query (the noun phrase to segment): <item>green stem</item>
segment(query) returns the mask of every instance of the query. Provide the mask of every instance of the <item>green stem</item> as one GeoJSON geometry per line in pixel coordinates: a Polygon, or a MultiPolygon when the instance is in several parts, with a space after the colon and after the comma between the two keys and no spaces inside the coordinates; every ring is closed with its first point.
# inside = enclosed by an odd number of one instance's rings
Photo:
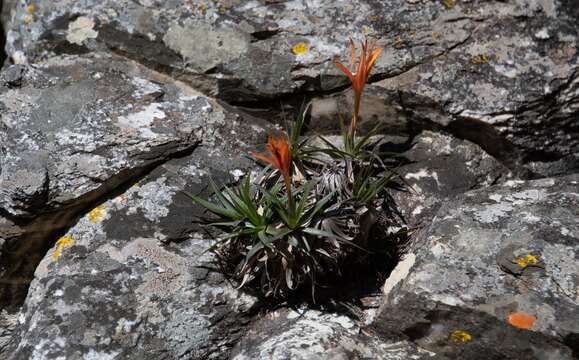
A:
{"type": "Polygon", "coordinates": [[[291,186],[291,179],[289,175],[290,174],[283,174],[285,184],[288,197],[288,214],[290,219],[294,219],[293,218],[295,211],[295,205],[292,193],[291,186]]]}
{"type": "Polygon", "coordinates": [[[362,93],[360,92],[356,92],[355,95],[355,104],[353,116],[350,125],[349,133],[351,144],[354,145],[354,138],[357,126],[358,118],[360,107],[362,93]]]}

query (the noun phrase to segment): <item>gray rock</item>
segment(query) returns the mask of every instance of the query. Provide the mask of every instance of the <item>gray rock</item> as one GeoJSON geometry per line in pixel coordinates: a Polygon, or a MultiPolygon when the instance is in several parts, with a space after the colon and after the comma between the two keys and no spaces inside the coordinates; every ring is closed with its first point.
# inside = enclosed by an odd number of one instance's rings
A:
{"type": "Polygon", "coordinates": [[[548,359],[570,359],[577,351],[579,305],[577,256],[579,231],[578,194],[579,175],[560,178],[549,178],[530,182],[510,181],[502,185],[467,193],[443,205],[430,225],[417,236],[415,247],[389,278],[384,288],[386,299],[374,324],[380,333],[388,337],[402,337],[411,340],[422,347],[439,354],[472,359],[515,359],[519,358],[548,359]],[[507,322],[512,313],[523,313],[537,317],[529,331],[517,329],[507,322]],[[468,332],[472,341],[456,344],[451,335],[456,330],[468,332]]]}
{"type": "MultiPolygon", "coordinates": [[[[439,206],[456,196],[473,189],[482,188],[508,180],[513,175],[504,165],[486,153],[478,146],[468,141],[457,139],[451,136],[429,131],[424,131],[410,141],[410,148],[402,153],[402,165],[396,171],[404,179],[405,185],[400,191],[391,191],[396,204],[406,220],[413,226],[421,223],[426,224],[433,218],[439,206]]],[[[394,143],[383,149],[393,151],[403,149],[409,145],[394,143]]]]}
{"type": "MultiPolygon", "coordinates": [[[[56,58],[46,64],[29,68],[22,88],[0,91],[0,99],[10,111],[2,118],[9,136],[3,144],[1,238],[6,262],[2,280],[4,305],[18,305],[34,273],[18,322],[7,345],[0,344],[0,357],[14,359],[125,358],[129,359],[206,358],[224,359],[251,318],[256,299],[235,290],[220,273],[212,256],[204,251],[212,244],[195,219],[203,214],[183,192],[207,196],[209,175],[221,183],[234,181],[250,170],[253,164],[240,158],[241,152],[265,141],[267,125],[244,123],[186,85],[145,69],[124,59],[95,55],[56,58]],[[13,249],[28,253],[28,257],[11,256],[13,249]],[[50,219],[54,220],[49,229],[38,229],[39,224],[47,225],[50,219]],[[19,174],[15,169],[27,170],[29,174],[19,174]],[[40,160],[32,154],[46,154],[40,160]],[[66,92],[70,97],[57,97],[66,92]],[[85,160],[74,162],[77,156],[85,160]]],[[[2,343],[10,335],[1,334],[2,343]]]]}
{"type": "Polygon", "coordinates": [[[7,87],[17,87],[21,85],[26,71],[27,67],[23,65],[12,65],[7,68],[2,74],[1,80],[3,85],[7,87]]]}
{"type": "MultiPolygon", "coordinates": [[[[579,112],[579,55],[576,50],[579,14],[567,0],[493,2],[483,1],[456,2],[396,0],[387,4],[369,0],[341,1],[325,0],[310,4],[302,1],[210,1],[206,2],[143,0],[111,0],[103,1],[41,0],[31,9],[21,0],[8,27],[7,51],[15,63],[40,61],[56,54],[103,50],[115,52],[147,64],[192,84],[197,88],[229,102],[263,107],[263,99],[284,99],[296,103],[301,95],[315,96],[319,90],[336,92],[347,83],[331,63],[335,57],[345,61],[349,58],[348,39],[355,28],[376,37],[385,51],[377,63],[372,81],[380,80],[370,92],[381,93],[369,106],[380,111],[377,118],[392,117],[393,128],[404,128],[407,121],[419,123],[421,127],[442,129],[478,144],[518,174],[527,177],[571,173],[579,169],[577,116],[579,112]],[[292,49],[303,42],[303,54],[292,49]]],[[[368,108],[362,118],[372,123],[372,110],[368,108]]],[[[324,102],[340,101],[341,96],[324,102]]]]}
{"type": "MultiPolygon", "coordinates": [[[[30,66],[25,70],[21,88],[0,87],[0,103],[2,107],[0,155],[0,210],[1,298],[4,305],[16,302],[21,298],[36,266],[60,231],[74,224],[77,218],[91,209],[98,202],[141,178],[156,167],[170,160],[188,155],[202,143],[198,158],[203,158],[230,178],[228,171],[245,166],[237,159],[244,146],[264,141],[265,135],[261,126],[249,123],[241,126],[236,117],[187,86],[125,59],[99,54],[88,56],[67,56],[54,58],[40,65],[30,66]]],[[[199,169],[189,168],[190,176],[182,183],[197,184],[201,190],[204,186],[198,175],[208,170],[204,165],[199,169]]],[[[173,239],[186,238],[186,234],[177,234],[179,227],[174,227],[176,232],[168,236],[173,239]]]]}
{"type": "Polygon", "coordinates": [[[235,348],[231,356],[232,360],[269,359],[276,360],[297,359],[301,360],[328,359],[370,359],[399,360],[414,359],[419,360],[434,359],[435,354],[422,349],[409,342],[404,341],[387,343],[372,338],[369,333],[364,334],[356,323],[346,316],[328,313],[324,313],[314,310],[303,310],[297,311],[285,309],[281,309],[267,315],[253,325],[235,348]]]}

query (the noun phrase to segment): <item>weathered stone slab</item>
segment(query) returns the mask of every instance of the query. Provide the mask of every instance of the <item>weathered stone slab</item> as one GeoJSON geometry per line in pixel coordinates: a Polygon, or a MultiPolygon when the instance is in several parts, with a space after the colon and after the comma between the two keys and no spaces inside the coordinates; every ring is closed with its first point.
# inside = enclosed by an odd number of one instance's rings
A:
{"type": "MultiPolygon", "coordinates": [[[[74,223],[78,217],[112,194],[117,193],[158,166],[172,159],[185,157],[201,146],[197,158],[204,161],[200,168],[187,168],[189,176],[181,181],[181,190],[196,182],[202,190],[206,185],[198,176],[209,173],[210,166],[229,177],[228,171],[245,166],[239,159],[240,152],[250,144],[262,142],[266,135],[262,127],[251,123],[241,125],[238,118],[224,110],[214,102],[181,83],[149,70],[129,60],[103,54],[94,55],[56,57],[42,64],[8,69],[1,75],[3,79],[11,78],[0,87],[0,105],[3,109],[0,125],[0,236],[2,304],[7,305],[21,297],[36,265],[63,230],[74,223]]],[[[166,236],[175,239],[188,237],[176,225],[175,232],[166,236]]],[[[171,218],[172,222],[182,221],[179,217],[171,218]]]]}
{"type": "Polygon", "coordinates": [[[469,192],[443,205],[430,225],[418,236],[414,250],[404,260],[385,285],[386,301],[374,325],[386,334],[401,334],[419,345],[436,353],[465,356],[487,351],[489,358],[516,358],[516,352],[535,358],[572,358],[571,351],[577,352],[579,304],[577,255],[579,230],[579,176],[560,177],[527,182],[511,181],[500,186],[469,192]],[[524,313],[536,318],[529,331],[518,330],[509,324],[508,319],[512,313],[524,313]],[[473,340],[464,346],[454,346],[450,334],[456,330],[468,332],[473,340]]]}
{"type": "Polygon", "coordinates": [[[364,334],[356,323],[346,316],[328,313],[323,313],[316,310],[302,310],[298,311],[282,309],[269,314],[251,326],[248,332],[235,348],[232,355],[232,360],[269,359],[279,360],[284,359],[345,359],[370,359],[399,360],[414,359],[419,360],[434,359],[434,354],[424,350],[407,341],[386,343],[364,334]]]}
{"type": "Polygon", "coordinates": [[[159,359],[184,357],[224,359],[251,317],[255,298],[237,292],[220,273],[212,256],[205,252],[211,243],[195,219],[204,213],[182,192],[207,195],[210,175],[219,183],[235,181],[254,165],[240,155],[266,139],[266,127],[256,123],[245,123],[187,86],[124,59],[102,55],[56,58],[47,64],[27,67],[21,87],[0,90],[0,99],[9,110],[2,119],[6,129],[2,162],[2,236],[6,261],[2,281],[4,305],[18,305],[27,289],[31,270],[34,276],[16,328],[7,345],[2,333],[1,356],[13,359],[106,358],[159,359]],[[37,183],[45,184],[44,196],[38,199],[34,190],[37,183]],[[33,156],[43,149],[46,155],[41,167],[33,156]],[[18,171],[29,171],[18,179],[13,178],[18,171]],[[19,254],[7,251],[17,249],[19,254]]]}

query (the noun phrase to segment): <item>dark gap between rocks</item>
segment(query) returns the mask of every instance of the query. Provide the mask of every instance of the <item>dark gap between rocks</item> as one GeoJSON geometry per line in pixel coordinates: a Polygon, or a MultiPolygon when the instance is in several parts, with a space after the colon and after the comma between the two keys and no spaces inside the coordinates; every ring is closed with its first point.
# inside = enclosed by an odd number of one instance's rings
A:
{"type": "MultiPolygon", "coordinates": [[[[7,58],[7,54],[5,50],[6,40],[6,31],[4,28],[4,24],[1,24],[0,29],[0,69],[5,63],[7,58]]],[[[5,21],[6,17],[5,12],[9,12],[11,10],[5,8],[4,0],[0,0],[0,9],[1,19],[5,21]]]]}
{"type": "MultiPolygon", "coordinates": [[[[15,312],[22,305],[27,295],[29,286],[34,277],[34,273],[38,265],[61,236],[81,218],[98,205],[120,195],[159,166],[171,160],[191,155],[200,142],[196,142],[184,149],[164,155],[161,159],[136,168],[124,170],[111,177],[98,188],[84,195],[65,207],[56,211],[44,214],[26,223],[18,224],[25,229],[24,234],[7,244],[0,257],[0,262],[6,270],[0,281],[0,308],[15,312]]],[[[167,150],[159,149],[161,153],[167,150]]]]}

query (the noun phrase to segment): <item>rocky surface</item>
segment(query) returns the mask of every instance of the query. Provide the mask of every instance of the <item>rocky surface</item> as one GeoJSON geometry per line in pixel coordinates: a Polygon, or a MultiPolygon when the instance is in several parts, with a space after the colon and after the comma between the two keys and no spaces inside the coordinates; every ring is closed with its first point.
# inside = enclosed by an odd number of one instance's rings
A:
{"type": "MultiPolygon", "coordinates": [[[[1,76],[5,84],[0,90],[0,103],[3,107],[2,126],[0,191],[3,303],[15,295],[9,284],[17,284],[31,275],[36,265],[59,233],[103,198],[140,178],[157,166],[169,160],[190,154],[202,142],[205,162],[222,149],[234,149],[243,146],[242,138],[258,140],[260,127],[229,128],[237,120],[214,103],[189,88],[143,68],[130,61],[104,55],[58,57],[41,65],[9,67],[1,76]],[[216,134],[221,130],[233,140],[224,141],[216,134]]],[[[199,183],[199,173],[207,173],[212,166],[226,173],[222,157],[196,172],[190,168],[195,181],[182,181],[189,184],[199,183]]],[[[185,235],[173,234],[173,239],[185,235]]]]}
{"type": "Polygon", "coordinates": [[[399,0],[384,2],[369,0],[231,0],[209,1],[185,0],[4,0],[0,20],[6,32],[6,52],[10,63],[0,74],[0,359],[137,359],[370,358],[393,359],[568,359],[578,355],[577,240],[578,176],[553,177],[579,173],[579,95],[578,10],[570,0],[455,1],[399,0]],[[381,309],[368,310],[360,319],[327,308],[267,311],[255,297],[235,290],[220,273],[214,258],[205,252],[212,236],[194,221],[201,213],[181,191],[206,195],[208,176],[227,183],[250,171],[252,164],[238,155],[264,141],[270,125],[250,115],[277,122],[280,109],[290,114],[306,102],[311,105],[308,115],[310,133],[337,133],[340,116],[348,120],[353,96],[331,61],[349,59],[348,37],[361,38],[361,32],[375,38],[384,51],[366,88],[360,123],[362,132],[380,124],[388,139],[382,150],[401,153],[400,176],[414,189],[391,192],[404,218],[416,233],[410,251],[385,283],[381,309]],[[536,317],[529,331],[514,328],[507,319],[515,312],[536,317]],[[515,179],[550,177],[529,183],[515,179]]]}
{"type": "Polygon", "coordinates": [[[232,352],[231,360],[267,359],[366,359],[401,360],[412,359],[419,360],[434,359],[435,354],[419,348],[410,342],[404,341],[390,343],[379,341],[362,332],[363,330],[354,322],[346,316],[320,312],[315,310],[297,310],[282,309],[271,313],[266,317],[254,323],[242,340],[232,352]]]}
{"type": "Polygon", "coordinates": [[[22,0],[16,6],[17,12],[8,25],[7,49],[14,62],[34,62],[62,53],[74,53],[101,50],[117,52],[168,73],[228,102],[264,107],[258,100],[340,90],[345,83],[331,63],[334,58],[347,59],[347,39],[355,28],[376,38],[385,51],[376,66],[374,80],[384,79],[375,86],[387,108],[397,107],[404,109],[404,116],[394,122],[417,121],[424,126],[437,127],[478,144],[519,174],[526,176],[570,173],[579,168],[576,118],[579,110],[579,80],[577,42],[579,13],[567,0],[518,0],[509,2],[398,0],[385,4],[370,0],[342,1],[187,1],[121,0],[76,2],[68,0],[27,2],[22,0]]]}
{"type": "Polygon", "coordinates": [[[429,226],[418,235],[415,246],[384,286],[385,301],[374,325],[384,336],[407,338],[430,351],[449,356],[477,359],[570,359],[577,355],[577,346],[579,306],[577,250],[579,234],[579,175],[560,178],[550,178],[529,182],[510,181],[504,185],[466,193],[442,206],[429,226]],[[536,318],[529,330],[516,329],[507,322],[512,313],[524,313],[536,318]],[[471,338],[457,346],[450,335],[456,330],[467,332],[471,338]]]}
{"type": "MultiPolygon", "coordinates": [[[[439,206],[456,196],[470,190],[485,187],[508,180],[513,175],[504,165],[483,151],[476,145],[466,140],[457,139],[451,136],[429,131],[424,131],[414,138],[410,140],[410,144],[401,146],[410,146],[408,150],[402,152],[399,160],[402,164],[396,171],[407,185],[398,191],[390,191],[405,220],[412,226],[427,224],[435,214],[439,206]]],[[[401,147],[391,143],[384,147],[385,151],[393,151],[401,147]]]]}
{"type": "MultiPolygon", "coordinates": [[[[183,192],[206,195],[209,175],[219,182],[233,181],[246,172],[250,163],[239,160],[239,152],[265,140],[266,129],[258,124],[244,123],[192,89],[123,59],[95,56],[64,56],[39,66],[15,67],[23,76],[19,85],[5,85],[0,99],[6,110],[3,117],[2,202],[3,306],[16,305],[23,300],[31,270],[36,272],[11,342],[1,344],[0,351],[14,359],[101,358],[196,358],[224,358],[241,328],[248,322],[255,299],[236,292],[218,272],[211,257],[203,252],[211,243],[194,219],[202,214],[183,192]],[[22,253],[29,254],[22,263],[22,253]]],[[[14,324],[14,315],[3,314],[4,321],[14,324]]],[[[14,67],[8,69],[0,77],[11,78],[14,67]]]]}

